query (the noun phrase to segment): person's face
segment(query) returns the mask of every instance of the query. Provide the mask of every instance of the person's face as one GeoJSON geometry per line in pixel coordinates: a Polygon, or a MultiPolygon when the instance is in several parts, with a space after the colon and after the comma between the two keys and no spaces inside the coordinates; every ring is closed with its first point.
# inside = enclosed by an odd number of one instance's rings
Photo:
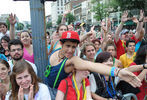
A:
{"type": "Polygon", "coordinates": [[[8,47],[8,42],[4,40],[1,40],[1,44],[4,49],[7,49],[8,47]]]}
{"type": "Polygon", "coordinates": [[[128,45],[127,50],[127,52],[131,52],[131,53],[135,52],[135,43],[134,42],[130,42],[128,45]]]}
{"type": "Polygon", "coordinates": [[[28,32],[22,32],[20,38],[23,44],[26,45],[30,44],[31,42],[31,38],[28,32]]]}
{"type": "Polygon", "coordinates": [[[9,70],[4,64],[0,63],[0,79],[4,80],[4,78],[5,80],[8,75],[8,72],[10,72],[10,68],[9,70]]]}
{"type": "Polygon", "coordinates": [[[113,65],[113,58],[111,57],[105,62],[102,63],[106,65],[107,65],[112,67],[113,65]]]}
{"type": "Polygon", "coordinates": [[[90,46],[86,46],[85,54],[87,59],[94,59],[95,54],[96,52],[95,53],[95,48],[93,46],[89,45],[90,46]]]}
{"type": "Polygon", "coordinates": [[[60,27],[58,31],[60,37],[61,37],[63,32],[67,31],[67,27],[63,25],[61,26],[60,27]]]}
{"type": "Polygon", "coordinates": [[[64,52],[64,56],[68,58],[71,58],[73,55],[78,44],[74,42],[67,41],[67,43],[66,41],[63,45],[62,43],[62,51],[64,52]]]}
{"type": "Polygon", "coordinates": [[[68,29],[69,31],[73,31],[73,26],[72,25],[68,25],[68,29]]]}
{"type": "Polygon", "coordinates": [[[6,26],[2,24],[1,26],[0,24],[0,30],[2,33],[6,33],[7,31],[7,30],[6,26]]]}
{"type": "Polygon", "coordinates": [[[94,34],[93,36],[92,34],[89,39],[90,42],[93,42],[91,41],[95,39],[95,38],[94,34]]]}
{"type": "Polygon", "coordinates": [[[21,73],[16,75],[16,82],[18,85],[19,86],[24,89],[28,89],[30,86],[32,82],[31,74],[27,71],[29,70],[27,68],[25,71],[21,73]]]}
{"type": "Polygon", "coordinates": [[[22,59],[23,55],[23,50],[21,46],[22,45],[11,45],[10,50],[10,54],[11,58],[15,60],[19,60],[22,59]]]}
{"type": "Polygon", "coordinates": [[[89,76],[89,71],[76,70],[76,74],[79,74],[77,75],[83,79],[87,78],[88,74],[89,76]]]}
{"type": "Polygon", "coordinates": [[[99,42],[96,41],[94,44],[96,48],[96,51],[98,51],[100,47],[101,46],[99,42]]]}
{"type": "Polygon", "coordinates": [[[47,40],[47,44],[50,44],[50,37],[51,36],[47,35],[46,40],[47,40]]]}
{"type": "Polygon", "coordinates": [[[128,35],[130,39],[133,35],[133,32],[129,32],[128,35]]]}
{"type": "Polygon", "coordinates": [[[116,52],[114,46],[108,46],[106,51],[110,53],[111,53],[111,54],[114,58],[116,56],[116,52]]]}
{"type": "Polygon", "coordinates": [[[108,40],[108,41],[112,41],[112,36],[110,34],[107,36],[108,40]]]}
{"type": "Polygon", "coordinates": [[[124,37],[125,41],[129,40],[129,36],[127,31],[124,35],[124,37]]]}

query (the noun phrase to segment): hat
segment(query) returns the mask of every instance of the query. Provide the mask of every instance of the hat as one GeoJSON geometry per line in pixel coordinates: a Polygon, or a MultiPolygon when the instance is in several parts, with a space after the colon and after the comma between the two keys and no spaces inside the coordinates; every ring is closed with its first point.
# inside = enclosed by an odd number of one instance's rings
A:
{"type": "Polygon", "coordinates": [[[120,34],[122,35],[130,31],[127,29],[123,29],[120,34]]]}
{"type": "Polygon", "coordinates": [[[61,37],[60,40],[78,40],[76,41],[80,42],[79,36],[77,32],[73,31],[67,31],[63,32],[61,37]]]}

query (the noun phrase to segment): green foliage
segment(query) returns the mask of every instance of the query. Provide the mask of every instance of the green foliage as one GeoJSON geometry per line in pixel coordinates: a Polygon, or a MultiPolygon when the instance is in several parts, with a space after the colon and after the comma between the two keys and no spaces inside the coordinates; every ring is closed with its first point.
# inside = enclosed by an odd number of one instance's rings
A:
{"type": "Polygon", "coordinates": [[[107,15],[106,8],[105,10],[106,7],[107,6],[102,3],[101,4],[101,0],[92,0],[92,2],[94,5],[92,11],[96,13],[95,14],[94,18],[98,21],[99,21],[106,17],[107,15]]]}
{"type": "Polygon", "coordinates": [[[16,29],[19,30],[23,30],[24,26],[22,23],[17,23],[17,25],[16,29]]]}
{"type": "Polygon", "coordinates": [[[59,25],[60,24],[62,19],[62,15],[59,15],[58,17],[57,24],[59,25]]]}
{"type": "Polygon", "coordinates": [[[68,25],[74,22],[75,20],[75,16],[73,14],[69,13],[66,15],[66,20],[68,24],[68,25]]]}
{"type": "Polygon", "coordinates": [[[52,22],[47,22],[46,24],[46,28],[49,29],[52,27],[52,22]]]}
{"type": "Polygon", "coordinates": [[[8,31],[10,28],[10,23],[7,17],[6,23],[8,31]]]}
{"type": "Polygon", "coordinates": [[[102,4],[102,1],[105,1],[103,0],[92,0],[93,5],[94,5],[92,9],[93,12],[95,12],[95,17],[97,21],[98,19],[98,21],[103,19],[104,18],[109,15],[109,13],[113,12],[117,12],[118,11],[118,7],[120,7],[119,11],[129,10],[138,9],[143,9],[144,11],[145,7],[145,0],[105,0],[106,1],[108,2],[104,2],[102,4]]]}
{"type": "Polygon", "coordinates": [[[30,29],[31,27],[30,23],[29,25],[28,23],[26,26],[27,29],[30,29]]]}
{"type": "MultiPolygon", "coordinates": [[[[75,20],[75,16],[73,14],[69,13],[66,15],[66,22],[69,24],[73,23],[75,20]]],[[[59,25],[61,22],[63,16],[61,15],[58,16],[57,24],[59,25]]]]}

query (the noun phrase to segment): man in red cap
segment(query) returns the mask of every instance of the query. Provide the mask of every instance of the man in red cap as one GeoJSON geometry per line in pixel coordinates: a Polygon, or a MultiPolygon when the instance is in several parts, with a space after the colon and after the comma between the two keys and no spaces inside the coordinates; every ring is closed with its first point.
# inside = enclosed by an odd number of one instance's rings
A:
{"type": "Polygon", "coordinates": [[[68,76],[73,70],[73,69],[80,70],[86,70],[99,73],[101,74],[114,76],[118,76],[131,84],[136,87],[136,86],[140,86],[140,81],[134,74],[130,72],[125,69],[122,69],[121,71],[117,68],[113,67],[113,69],[110,67],[106,65],[98,63],[94,63],[89,61],[82,60],[81,58],[77,56],[73,56],[74,53],[77,46],[80,41],[78,33],[73,31],[67,31],[62,33],[62,38],[61,36],[60,42],[62,46],[62,48],[51,53],[51,54],[49,57],[49,64],[46,69],[45,74],[46,79],[46,83],[49,87],[52,100],[55,100],[55,98],[57,91],[58,86],[61,80],[62,80],[68,76]]]}

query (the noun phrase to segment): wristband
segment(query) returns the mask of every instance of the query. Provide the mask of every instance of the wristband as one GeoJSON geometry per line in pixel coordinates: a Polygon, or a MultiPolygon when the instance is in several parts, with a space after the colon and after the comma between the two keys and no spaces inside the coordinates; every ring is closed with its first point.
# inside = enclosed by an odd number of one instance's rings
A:
{"type": "Polygon", "coordinates": [[[142,68],[147,69],[147,66],[146,68],[144,63],[143,66],[144,67],[142,68]]]}
{"type": "Polygon", "coordinates": [[[110,72],[110,76],[116,76],[114,74],[116,67],[112,67],[110,72]]]}
{"type": "Polygon", "coordinates": [[[118,69],[116,76],[118,76],[119,73],[121,69],[118,69]]]}

